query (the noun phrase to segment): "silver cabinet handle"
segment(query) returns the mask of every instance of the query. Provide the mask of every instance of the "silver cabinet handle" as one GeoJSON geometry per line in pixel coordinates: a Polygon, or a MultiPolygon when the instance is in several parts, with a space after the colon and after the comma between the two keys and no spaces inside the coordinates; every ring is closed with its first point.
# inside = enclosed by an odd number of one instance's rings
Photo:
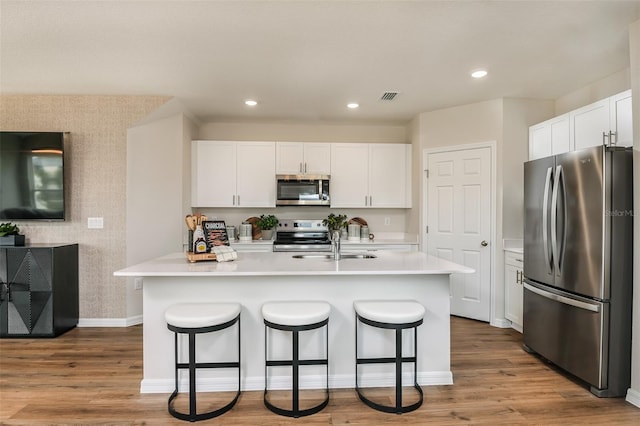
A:
{"type": "Polygon", "coordinates": [[[372,206],[372,196],[369,196],[369,206],[372,206]]]}
{"type": "Polygon", "coordinates": [[[237,204],[239,207],[241,203],[240,202],[240,195],[237,195],[237,204]]]}
{"type": "Polygon", "coordinates": [[[234,205],[235,207],[236,202],[235,198],[237,197],[234,195],[232,197],[232,205],[234,205]]]}
{"type": "Polygon", "coordinates": [[[484,240],[479,244],[482,244],[480,245],[484,247],[488,246],[488,242],[485,240],[484,240]]]}

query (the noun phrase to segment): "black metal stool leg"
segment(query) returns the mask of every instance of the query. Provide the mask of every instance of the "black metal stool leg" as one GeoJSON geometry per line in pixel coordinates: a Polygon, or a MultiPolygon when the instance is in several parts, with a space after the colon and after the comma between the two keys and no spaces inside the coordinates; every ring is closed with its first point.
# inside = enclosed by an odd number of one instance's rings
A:
{"type": "Polygon", "coordinates": [[[396,386],[396,413],[401,413],[402,405],[402,329],[396,329],[396,345],[395,364],[396,386]]]}
{"type": "Polygon", "coordinates": [[[328,405],[329,398],[328,379],[328,319],[319,323],[300,326],[286,326],[265,321],[265,390],[263,396],[263,401],[266,407],[273,412],[280,415],[297,418],[314,414],[318,412],[328,405]],[[299,374],[301,365],[324,365],[326,369],[326,380],[325,399],[319,404],[313,407],[305,409],[300,409],[300,379],[299,374]],[[268,367],[275,366],[292,366],[292,409],[290,410],[278,407],[269,401],[268,395],[269,391],[268,386],[268,367]],[[323,326],[327,328],[325,335],[326,340],[325,342],[327,354],[326,358],[307,360],[301,360],[299,350],[299,332],[311,330],[319,328],[323,326]],[[292,332],[292,356],[290,360],[268,360],[268,328],[292,332]]]}
{"type": "Polygon", "coordinates": [[[370,407],[382,412],[402,414],[415,410],[421,406],[423,402],[423,392],[417,381],[417,327],[422,323],[422,319],[413,323],[402,323],[400,324],[376,322],[360,316],[356,313],[356,328],[355,332],[356,344],[356,375],[355,379],[356,385],[356,391],[361,401],[370,407]],[[360,389],[358,366],[362,364],[385,364],[388,363],[394,363],[395,367],[395,405],[391,406],[376,403],[365,396],[360,389]],[[386,358],[364,358],[359,356],[358,351],[358,323],[381,329],[391,329],[395,330],[395,356],[386,358]],[[403,396],[402,383],[402,365],[406,362],[413,362],[414,366],[414,387],[418,394],[419,399],[416,403],[405,406],[402,405],[403,396]],[[411,328],[414,330],[414,347],[413,356],[403,357],[402,348],[402,336],[403,330],[411,328]]]}
{"type": "Polygon", "coordinates": [[[225,323],[210,327],[196,328],[181,328],[168,324],[168,328],[174,332],[175,382],[175,389],[169,398],[168,403],[168,410],[171,415],[178,419],[192,422],[209,419],[220,415],[230,410],[236,403],[239,398],[241,391],[241,379],[240,362],[241,358],[240,321],[240,314],[237,317],[225,323]],[[196,372],[198,368],[238,368],[238,388],[235,396],[232,401],[220,408],[215,410],[198,414],[197,405],[196,372]],[[197,334],[222,330],[230,327],[237,323],[238,327],[238,361],[222,362],[198,363],[196,359],[196,338],[197,334]],[[173,406],[173,402],[179,394],[179,369],[188,369],[189,373],[189,410],[188,414],[176,410],[173,406]],[[188,335],[188,363],[182,363],[179,361],[178,338],[179,333],[188,335]]]}

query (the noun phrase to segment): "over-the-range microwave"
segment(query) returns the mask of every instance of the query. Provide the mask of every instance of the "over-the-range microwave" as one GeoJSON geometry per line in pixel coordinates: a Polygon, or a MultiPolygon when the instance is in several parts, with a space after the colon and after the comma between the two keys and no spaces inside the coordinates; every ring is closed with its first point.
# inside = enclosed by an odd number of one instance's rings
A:
{"type": "Polygon", "coordinates": [[[317,205],[330,206],[329,186],[330,180],[330,175],[276,175],[277,188],[276,205],[282,206],[293,205],[306,205],[317,206],[317,205]]]}

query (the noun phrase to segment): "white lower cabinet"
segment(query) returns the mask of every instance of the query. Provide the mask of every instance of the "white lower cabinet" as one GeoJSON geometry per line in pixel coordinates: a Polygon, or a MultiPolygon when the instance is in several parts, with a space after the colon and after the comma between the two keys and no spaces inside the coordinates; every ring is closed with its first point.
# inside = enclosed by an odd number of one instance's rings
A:
{"type": "Polygon", "coordinates": [[[512,327],[522,333],[523,315],[523,256],[522,254],[505,251],[504,265],[505,269],[504,273],[505,291],[505,317],[512,322],[512,327]]]}
{"type": "Polygon", "coordinates": [[[244,142],[200,140],[192,142],[192,207],[275,207],[276,188],[275,175],[275,142],[244,142]]]}

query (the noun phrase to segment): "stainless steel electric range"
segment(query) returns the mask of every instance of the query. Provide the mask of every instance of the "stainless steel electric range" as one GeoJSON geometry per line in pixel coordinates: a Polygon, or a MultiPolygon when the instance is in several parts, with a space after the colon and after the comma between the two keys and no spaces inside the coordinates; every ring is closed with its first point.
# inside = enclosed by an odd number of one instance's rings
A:
{"type": "Polygon", "coordinates": [[[281,220],[276,229],[276,237],[273,246],[273,251],[279,252],[286,251],[298,252],[321,251],[331,251],[331,243],[327,226],[322,224],[322,220],[294,219],[287,219],[281,220]]]}

